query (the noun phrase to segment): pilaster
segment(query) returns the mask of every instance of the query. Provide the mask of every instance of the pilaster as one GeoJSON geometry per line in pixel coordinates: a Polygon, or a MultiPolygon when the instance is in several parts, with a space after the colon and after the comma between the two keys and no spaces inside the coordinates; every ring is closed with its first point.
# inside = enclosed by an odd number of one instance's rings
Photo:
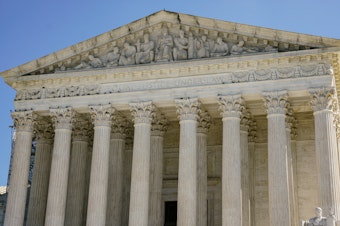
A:
{"type": "Polygon", "coordinates": [[[123,202],[124,168],[124,160],[125,144],[127,121],[125,118],[121,116],[118,113],[113,115],[113,122],[111,128],[110,148],[109,165],[109,170],[108,193],[108,199],[106,221],[106,225],[122,225],[123,202]]]}
{"type": "Polygon", "coordinates": [[[149,211],[149,226],[157,226],[162,224],[162,192],[163,170],[163,142],[164,134],[167,130],[168,122],[164,115],[160,112],[156,112],[152,122],[151,129],[151,145],[150,168],[150,188],[149,211]]]}
{"type": "Polygon", "coordinates": [[[85,193],[86,171],[86,166],[88,147],[88,133],[90,125],[89,121],[89,117],[82,115],[78,115],[75,120],[72,136],[72,143],[70,165],[67,198],[66,211],[65,226],[81,226],[83,221],[85,193]]]}
{"type": "Polygon", "coordinates": [[[240,121],[241,113],[244,107],[243,100],[241,95],[232,95],[228,96],[219,96],[218,99],[220,107],[223,124],[223,134],[222,157],[222,226],[233,225],[242,225],[242,207],[241,164],[240,128],[240,121]]]}
{"type": "Polygon", "coordinates": [[[39,119],[38,117],[34,131],[36,138],[36,148],[34,168],[29,200],[27,219],[26,226],[42,226],[44,225],[47,200],[50,171],[51,165],[52,147],[54,134],[51,122],[47,118],[40,117],[39,119]]]}
{"type": "Polygon", "coordinates": [[[199,113],[198,123],[197,130],[197,226],[207,226],[207,220],[208,216],[207,215],[208,211],[207,206],[208,178],[207,171],[207,133],[210,127],[211,123],[211,117],[206,110],[200,110],[199,113]]]}

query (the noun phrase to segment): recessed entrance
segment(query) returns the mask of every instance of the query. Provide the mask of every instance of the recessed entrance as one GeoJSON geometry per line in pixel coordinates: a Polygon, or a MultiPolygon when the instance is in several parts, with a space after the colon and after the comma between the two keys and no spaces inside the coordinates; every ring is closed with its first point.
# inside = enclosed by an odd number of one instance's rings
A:
{"type": "Polygon", "coordinates": [[[166,202],[165,203],[165,221],[164,226],[176,226],[177,220],[177,201],[168,201],[166,202]]]}

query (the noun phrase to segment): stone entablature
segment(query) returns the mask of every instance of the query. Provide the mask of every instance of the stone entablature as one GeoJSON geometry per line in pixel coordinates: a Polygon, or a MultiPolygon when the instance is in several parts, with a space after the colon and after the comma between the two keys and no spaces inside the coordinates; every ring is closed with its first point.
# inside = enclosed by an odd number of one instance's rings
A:
{"type": "Polygon", "coordinates": [[[324,63],[317,63],[319,64],[299,65],[291,67],[275,68],[234,72],[230,72],[208,75],[204,75],[192,77],[185,77],[174,79],[167,78],[155,80],[138,81],[126,83],[125,82],[117,83],[111,83],[100,85],[91,84],[91,85],[76,86],[76,85],[51,88],[27,89],[18,90],[15,101],[43,99],[80,96],[84,96],[101,94],[120,93],[150,90],[177,88],[214,85],[225,84],[274,80],[320,76],[328,76],[333,74],[331,65],[324,63]]]}

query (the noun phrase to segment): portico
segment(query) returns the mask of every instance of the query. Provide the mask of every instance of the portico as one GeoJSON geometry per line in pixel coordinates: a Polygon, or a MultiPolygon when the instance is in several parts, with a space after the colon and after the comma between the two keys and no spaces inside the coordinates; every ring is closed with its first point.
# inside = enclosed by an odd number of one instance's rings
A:
{"type": "Polygon", "coordinates": [[[25,178],[28,173],[27,163],[30,144],[34,139],[47,147],[38,149],[46,160],[36,162],[33,180],[46,184],[44,189],[32,185],[31,195],[40,188],[40,195],[30,196],[28,225],[97,225],[164,226],[166,202],[177,201],[177,225],[188,226],[204,225],[281,226],[299,226],[299,221],[313,214],[313,206],[320,206],[327,211],[330,207],[340,218],[339,175],[339,153],[336,141],[336,128],[332,125],[338,114],[338,90],[340,41],[326,38],[321,45],[316,37],[266,29],[180,14],[162,11],[150,16],[148,21],[142,19],[123,27],[11,70],[1,73],[7,83],[17,90],[14,117],[17,135],[5,225],[23,225],[26,194],[25,178]],[[115,62],[106,58],[117,46],[125,60],[115,62]],[[236,55],[225,49],[241,42],[245,47],[236,55]],[[46,130],[37,129],[40,123],[54,131],[47,139],[40,139],[46,130]],[[154,42],[143,50],[136,38],[150,36],[145,42],[154,42]],[[175,46],[179,58],[173,60],[165,54],[175,46]],[[139,53],[139,63],[128,57],[134,52],[139,53]],[[179,41],[188,47],[180,49],[179,41]],[[38,204],[36,200],[44,200],[44,205],[38,204]]]}

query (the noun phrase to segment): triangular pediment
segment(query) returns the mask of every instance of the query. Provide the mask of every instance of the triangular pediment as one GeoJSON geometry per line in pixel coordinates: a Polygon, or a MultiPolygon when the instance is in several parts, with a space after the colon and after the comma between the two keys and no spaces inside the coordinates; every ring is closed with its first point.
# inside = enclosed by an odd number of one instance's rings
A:
{"type": "Polygon", "coordinates": [[[77,44],[9,70],[2,73],[2,77],[42,74],[48,74],[72,71],[129,66],[144,64],[184,61],[207,58],[213,58],[230,57],[304,50],[319,48],[340,47],[340,40],[276,30],[200,17],[165,11],[160,11],[151,15],[77,44]]]}

